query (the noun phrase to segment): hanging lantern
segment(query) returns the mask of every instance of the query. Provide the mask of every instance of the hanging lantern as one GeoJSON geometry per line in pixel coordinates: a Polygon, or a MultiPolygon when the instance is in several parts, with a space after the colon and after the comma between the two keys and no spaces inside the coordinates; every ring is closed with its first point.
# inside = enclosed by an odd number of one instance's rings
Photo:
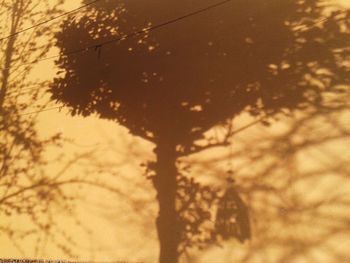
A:
{"type": "Polygon", "coordinates": [[[251,232],[249,218],[248,209],[247,207],[236,191],[233,186],[230,186],[225,192],[223,196],[219,201],[219,204],[216,216],[215,229],[217,234],[218,234],[225,240],[232,238],[236,238],[242,243],[251,238],[251,232]]]}

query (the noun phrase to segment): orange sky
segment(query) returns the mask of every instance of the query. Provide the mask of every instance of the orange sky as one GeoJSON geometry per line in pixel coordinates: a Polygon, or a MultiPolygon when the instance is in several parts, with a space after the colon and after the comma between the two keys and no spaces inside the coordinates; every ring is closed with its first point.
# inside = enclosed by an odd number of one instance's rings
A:
{"type": "MultiPolygon", "coordinates": [[[[60,222],[65,230],[80,241],[79,260],[96,260],[100,261],[115,260],[146,260],[146,262],[156,262],[158,251],[158,246],[154,223],[157,205],[154,199],[155,193],[150,182],[143,177],[139,164],[146,159],[152,159],[152,145],[140,139],[131,137],[126,130],[115,123],[94,118],[70,117],[64,110],[43,112],[40,116],[40,120],[38,128],[41,135],[46,136],[60,132],[66,137],[74,140],[75,145],[68,143],[63,145],[62,149],[68,157],[91,150],[96,150],[101,163],[116,163],[110,168],[119,174],[114,178],[107,174],[101,180],[110,180],[110,184],[124,183],[124,191],[136,199],[149,199],[154,201],[149,201],[143,210],[135,213],[134,207],[130,207],[127,201],[112,194],[99,190],[84,189],[80,193],[87,196],[78,203],[78,216],[92,231],[90,236],[80,230],[68,216],[62,215],[60,222]],[[129,182],[128,175],[132,178],[129,182]]],[[[204,263],[208,262],[232,262],[228,258],[238,256],[246,251],[253,243],[240,247],[234,242],[235,249],[233,252],[232,243],[225,245],[222,249],[214,248],[206,252],[198,262],[204,263]],[[218,257],[222,257],[222,261],[218,261],[218,257]]],[[[21,253],[5,238],[0,237],[0,257],[7,258],[22,258],[21,253]]],[[[41,251],[36,257],[50,259],[67,259],[66,255],[56,249],[50,244],[41,243],[41,251]]],[[[302,169],[314,170],[321,166],[319,162],[311,157],[318,154],[316,149],[310,149],[299,156],[303,162],[302,169]]],[[[239,134],[237,141],[233,145],[238,148],[248,140],[261,134],[261,125],[250,129],[245,133],[239,134]]],[[[326,146],[328,152],[334,154],[341,154],[344,159],[350,159],[350,152],[342,141],[326,146]]],[[[40,63],[36,72],[41,75],[50,76],[54,74],[54,69],[51,61],[40,63]]],[[[208,160],[216,156],[227,154],[228,149],[223,149],[216,152],[212,152],[192,157],[197,160],[208,160]]],[[[330,179],[319,186],[319,192],[314,192],[315,197],[324,195],[328,186],[336,183],[330,179]]],[[[32,239],[23,244],[28,257],[34,258],[32,239]]],[[[80,1],[66,1],[65,8],[69,10],[78,6],[80,1]]],[[[277,124],[268,130],[271,134],[276,133],[283,128],[283,124],[277,124]]],[[[68,171],[73,174],[80,174],[85,170],[79,165],[68,171]]],[[[236,124],[238,128],[250,120],[243,115],[236,124]]],[[[50,169],[53,173],[61,167],[62,163],[52,163],[50,169]]],[[[339,192],[349,189],[349,183],[344,181],[339,188],[339,192]]],[[[299,258],[285,263],[310,263],[305,259],[299,258]]],[[[244,157],[240,160],[234,161],[233,165],[238,168],[240,163],[244,163],[244,157]]],[[[350,237],[342,245],[345,250],[350,244],[350,237]]],[[[340,0],[342,4],[350,7],[350,0],[340,0]]],[[[319,256],[315,251],[315,258],[321,257],[319,262],[329,263],[322,260],[322,252],[319,256]]],[[[228,164],[219,162],[217,165],[220,169],[228,164]]],[[[76,186],[71,186],[68,191],[77,192],[76,186]]],[[[253,262],[259,263],[264,262],[258,256],[253,262]]],[[[17,221],[11,224],[26,224],[26,222],[17,221]]],[[[49,151],[47,156],[54,156],[55,152],[49,151]]],[[[273,249],[262,252],[278,253],[273,249]]],[[[330,161],[324,156],[325,162],[330,161]]],[[[1,220],[7,221],[0,216],[1,220]]]]}

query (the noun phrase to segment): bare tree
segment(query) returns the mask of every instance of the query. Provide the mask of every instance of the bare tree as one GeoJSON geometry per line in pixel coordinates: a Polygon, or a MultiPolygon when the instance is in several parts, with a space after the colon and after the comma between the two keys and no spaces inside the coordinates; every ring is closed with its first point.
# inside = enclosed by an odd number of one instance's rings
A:
{"type": "MultiPolygon", "coordinates": [[[[348,217],[346,212],[349,208],[348,180],[349,176],[349,153],[346,148],[350,138],[349,124],[344,117],[349,114],[348,97],[343,95],[338,97],[333,93],[332,99],[327,102],[328,106],[306,112],[299,112],[295,118],[285,119],[282,126],[274,125],[270,128],[259,126],[234,137],[234,146],[231,154],[228,150],[221,155],[208,158],[204,161],[195,163],[188,159],[186,163],[197,173],[205,175],[218,185],[225,184],[226,165],[232,161],[234,167],[237,189],[249,205],[253,231],[253,238],[249,245],[241,248],[237,247],[238,253],[226,251],[226,256],[222,258],[222,262],[255,262],[259,261],[280,262],[318,262],[327,260],[327,262],[345,262],[349,260],[350,256],[346,248],[338,244],[349,242],[348,217]]],[[[208,262],[199,255],[198,262],[208,262]]]]}
{"type": "Polygon", "coordinates": [[[17,247],[21,251],[20,241],[29,235],[38,238],[44,234],[67,253],[71,254],[67,245],[57,242],[53,233],[58,233],[54,218],[57,209],[63,211],[71,208],[68,201],[69,197],[62,189],[63,181],[49,177],[46,168],[45,150],[49,147],[59,147],[62,142],[61,135],[56,134],[48,138],[42,138],[37,131],[38,113],[43,109],[47,103],[43,98],[48,83],[42,75],[37,74],[35,65],[31,62],[41,59],[47,55],[52,45],[53,36],[52,25],[48,23],[43,23],[61,14],[60,5],[63,1],[49,1],[45,0],[35,1],[16,0],[12,1],[5,0],[1,3],[0,16],[3,22],[0,27],[1,34],[0,49],[1,54],[0,99],[0,213],[4,219],[0,225],[0,234],[8,237],[17,247]],[[28,227],[24,228],[6,222],[11,222],[11,218],[22,218],[28,227]]]}

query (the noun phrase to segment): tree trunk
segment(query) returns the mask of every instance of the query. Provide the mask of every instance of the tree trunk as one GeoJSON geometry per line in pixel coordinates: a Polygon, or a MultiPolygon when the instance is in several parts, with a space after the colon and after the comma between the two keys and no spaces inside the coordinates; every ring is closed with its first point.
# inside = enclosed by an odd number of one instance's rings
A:
{"type": "Polygon", "coordinates": [[[159,212],[156,223],[160,245],[160,250],[159,263],[177,263],[179,255],[178,250],[180,239],[180,234],[178,221],[178,217],[176,209],[176,198],[177,184],[176,177],[177,173],[176,162],[176,156],[175,145],[166,140],[159,142],[155,150],[157,158],[156,169],[156,175],[153,181],[157,193],[157,197],[159,205],[159,212]]]}
{"type": "Polygon", "coordinates": [[[5,53],[5,57],[3,65],[1,80],[0,93],[0,108],[2,109],[4,105],[3,105],[8,88],[8,84],[10,75],[10,66],[11,68],[14,52],[14,47],[17,35],[14,35],[18,27],[19,20],[21,16],[18,7],[18,1],[16,1],[13,6],[13,9],[11,17],[10,36],[6,45],[5,53]]]}

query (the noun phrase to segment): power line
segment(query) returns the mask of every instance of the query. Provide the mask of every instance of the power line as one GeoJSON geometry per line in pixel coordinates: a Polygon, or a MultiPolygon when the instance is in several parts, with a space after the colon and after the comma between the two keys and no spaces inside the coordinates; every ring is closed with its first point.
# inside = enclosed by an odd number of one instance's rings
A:
{"type": "MultiPolygon", "coordinates": [[[[121,41],[128,38],[143,34],[148,32],[165,26],[179,21],[181,20],[195,15],[225,4],[233,0],[225,0],[208,6],[204,8],[189,13],[153,26],[148,27],[137,31],[132,32],[121,37],[113,39],[103,42],[82,48],[70,51],[65,53],[65,55],[75,54],[89,51],[90,50],[95,50],[102,47],[102,46],[121,41]]],[[[330,17],[326,17],[315,22],[311,25],[302,25],[294,31],[297,32],[304,30],[309,30],[313,28],[317,25],[321,23],[326,22],[330,17]]],[[[44,58],[35,60],[31,62],[20,64],[17,68],[24,65],[28,65],[57,58],[61,55],[55,55],[44,58]]],[[[87,6],[101,0],[96,0],[91,2],[76,9],[70,11],[66,13],[67,14],[72,13],[87,6]]],[[[27,92],[23,92],[17,95],[22,95],[31,92],[29,91],[27,92]]],[[[348,10],[338,12],[341,13],[347,13],[348,10]]],[[[60,16],[66,15],[64,13],[60,16]]],[[[9,68],[4,68],[7,69],[9,68]]]]}
{"type": "MultiPolygon", "coordinates": [[[[221,6],[234,0],[225,0],[214,4],[210,5],[201,9],[197,10],[181,16],[164,22],[156,25],[147,27],[137,31],[134,31],[121,37],[116,38],[96,44],[88,46],[67,52],[63,55],[68,55],[86,52],[90,50],[94,50],[99,49],[106,45],[122,41],[123,40],[155,30],[168,25],[193,16],[210,10],[217,7],[221,6]]],[[[17,66],[19,67],[22,66],[29,65],[40,62],[54,59],[59,57],[62,55],[54,55],[45,58],[39,59],[26,63],[17,66]]],[[[9,69],[8,67],[3,69],[9,69]]]]}
{"type": "MultiPolygon", "coordinates": [[[[121,37],[110,40],[83,48],[78,49],[65,53],[65,55],[74,54],[80,53],[88,51],[92,49],[96,50],[96,48],[101,48],[102,46],[121,41],[125,39],[133,37],[147,32],[153,30],[172,24],[181,20],[198,14],[220,6],[232,1],[233,0],[225,0],[208,6],[204,8],[197,10],[181,16],[164,22],[156,25],[152,26],[136,31],[132,32],[121,37]]],[[[39,62],[45,61],[57,58],[61,55],[55,55],[44,58],[21,64],[17,68],[21,67],[21,66],[33,64],[39,62]]],[[[31,88],[28,92],[17,92],[19,93],[12,92],[8,98],[26,94],[31,92],[31,88]]],[[[86,5],[82,6],[77,9],[70,11],[71,13],[76,11],[91,4],[101,0],[96,0],[86,5]]],[[[4,69],[9,69],[8,67],[4,69]]],[[[16,32],[19,33],[21,32],[16,32]]]]}
{"type": "Polygon", "coordinates": [[[20,114],[20,116],[23,116],[35,114],[43,112],[50,111],[58,109],[62,109],[63,106],[58,106],[54,107],[51,107],[45,108],[41,110],[31,112],[20,114]]]}
{"type": "MultiPolygon", "coordinates": [[[[92,45],[84,48],[78,49],[65,53],[65,55],[80,53],[89,51],[90,50],[95,50],[102,47],[102,46],[121,41],[125,39],[145,33],[149,31],[154,30],[167,25],[197,14],[204,12],[208,10],[224,4],[233,0],[227,0],[212,5],[204,8],[187,14],[171,20],[169,20],[160,24],[127,34],[121,37],[107,41],[97,44],[92,45]]],[[[309,30],[313,28],[317,25],[321,23],[326,22],[330,17],[326,17],[315,22],[311,25],[302,25],[293,31],[297,32],[305,30],[309,30]]],[[[51,60],[59,57],[59,55],[52,56],[26,63],[19,65],[18,67],[25,65],[28,65],[43,61],[51,60]]],[[[348,9],[343,11],[340,11],[340,13],[348,13],[348,9]]],[[[29,92],[21,93],[18,95],[24,95],[22,94],[31,93],[29,92]]]]}
{"type": "MultiPolygon", "coordinates": [[[[159,24],[142,29],[128,34],[118,38],[113,39],[97,44],[96,44],[68,52],[65,55],[80,53],[88,51],[91,49],[101,48],[103,46],[117,42],[154,30],[193,16],[207,11],[225,4],[233,0],[225,0],[198,10],[164,22],[159,24]]],[[[64,16],[71,14],[80,10],[101,0],[96,0],[81,6],[77,8],[48,20],[42,22],[22,30],[16,32],[0,39],[0,41],[5,39],[10,38],[29,30],[47,23],[64,16]]],[[[21,114],[21,116],[29,115],[60,109],[62,109],[62,106],[57,106],[55,107],[46,108],[37,111],[21,114]]],[[[296,32],[305,29],[310,29],[314,27],[318,24],[326,21],[330,18],[325,18],[316,22],[310,26],[305,25],[296,30],[296,32]]],[[[234,134],[238,133],[246,129],[259,123],[262,119],[259,119],[242,127],[235,131],[234,130],[234,134]]],[[[33,64],[42,61],[50,60],[58,57],[61,55],[55,55],[20,65],[18,66],[33,64]]],[[[25,94],[23,93],[18,95],[25,94]]]]}
{"type": "Polygon", "coordinates": [[[22,33],[45,24],[62,17],[69,15],[87,7],[101,0],[95,0],[91,2],[90,2],[75,9],[69,11],[57,16],[52,18],[36,24],[24,29],[20,30],[16,32],[6,36],[2,38],[0,38],[0,41],[2,41],[6,39],[14,37],[22,33]]]}
{"type": "MultiPolygon", "coordinates": [[[[198,10],[164,22],[153,26],[147,27],[137,31],[132,32],[121,37],[116,38],[96,44],[95,44],[67,52],[63,55],[68,55],[81,53],[86,52],[90,50],[94,50],[101,49],[103,46],[121,41],[138,35],[148,33],[146,32],[152,31],[157,29],[190,17],[207,11],[214,8],[221,6],[233,0],[225,0],[214,4],[213,4],[198,10]]],[[[326,17],[315,22],[311,26],[306,25],[302,25],[293,32],[297,32],[305,30],[309,30],[313,28],[317,25],[326,21],[330,18],[326,17]]],[[[30,62],[21,64],[17,67],[34,64],[39,62],[51,60],[59,57],[62,55],[54,55],[45,58],[39,59],[34,60],[30,62]]],[[[339,11],[339,13],[348,13],[349,11],[348,9],[343,11],[339,11]]],[[[101,0],[97,0],[95,1],[88,4],[90,4],[101,0]]],[[[10,69],[8,68],[2,68],[5,69],[10,69]]]]}

